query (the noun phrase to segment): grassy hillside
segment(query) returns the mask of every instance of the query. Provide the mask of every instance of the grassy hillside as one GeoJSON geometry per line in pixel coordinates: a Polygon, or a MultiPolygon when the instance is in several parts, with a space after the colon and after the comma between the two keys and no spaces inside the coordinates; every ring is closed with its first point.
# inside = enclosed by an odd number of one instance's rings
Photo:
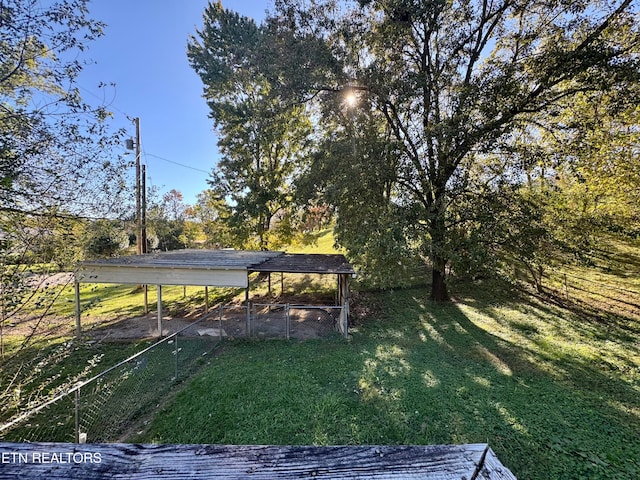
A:
{"type": "Polygon", "coordinates": [[[230,343],[197,378],[156,416],[149,430],[135,441],[270,444],[432,444],[489,442],[503,462],[520,478],[637,478],[640,472],[640,324],[634,323],[603,324],[581,317],[580,313],[551,305],[498,284],[468,284],[452,305],[435,305],[426,300],[425,290],[407,290],[360,297],[358,309],[367,312],[355,329],[350,344],[338,339],[294,343],[245,341],[230,343]]]}
{"type": "Polygon", "coordinates": [[[335,248],[335,241],[332,229],[325,229],[320,231],[311,233],[308,238],[308,242],[303,245],[296,245],[285,249],[289,253],[310,253],[327,254],[344,253],[344,251],[335,248]]]}

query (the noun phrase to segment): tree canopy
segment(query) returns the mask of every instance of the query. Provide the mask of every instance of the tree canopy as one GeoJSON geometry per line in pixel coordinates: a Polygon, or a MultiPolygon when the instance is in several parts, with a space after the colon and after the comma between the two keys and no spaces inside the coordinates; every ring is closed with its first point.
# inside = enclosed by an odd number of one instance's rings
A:
{"type": "Polygon", "coordinates": [[[224,155],[211,182],[217,201],[227,202],[229,223],[254,231],[265,248],[264,236],[277,212],[293,198],[302,206],[329,204],[335,214],[337,240],[380,285],[419,258],[432,268],[431,299],[448,300],[447,275],[451,270],[462,273],[500,268],[502,263],[516,259],[536,273],[557,251],[576,252],[585,246],[584,223],[622,229],[638,220],[633,186],[638,165],[637,122],[640,64],[638,14],[632,0],[555,2],[539,0],[467,0],[458,2],[401,0],[313,1],[278,0],[262,25],[223,8],[220,2],[207,6],[204,28],[189,42],[189,58],[205,84],[204,94],[221,137],[219,143],[224,155]]]}
{"type": "Polygon", "coordinates": [[[1,210],[35,214],[57,212],[61,214],[99,216],[110,212],[120,204],[115,198],[123,192],[122,161],[112,155],[111,147],[119,140],[120,132],[111,132],[107,123],[109,112],[102,106],[95,107],[83,102],[76,79],[83,66],[81,54],[90,42],[101,35],[103,24],[88,18],[87,0],[68,0],[52,2],[45,7],[37,0],[4,0],[0,4],[0,185],[1,210]]]}
{"type": "MultiPolygon", "coordinates": [[[[321,84],[316,74],[305,82],[295,75],[287,87],[298,92],[297,98],[323,98],[341,110],[346,106],[328,98],[349,91],[357,98],[358,108],[381,124],[379,138],[391,137],[393,147],[387,155],[380,153],[368,161],[393,166],[387,174],[388,207],[396,210],[390,219],[377,226],[380,234],[386,233],[386,251],[394,251],[395,238],[402,237],[402,243],[429,258],[432,268],[432,299],[447,300],[446,269],[465,249],[461,239],[470,239],[474,245],[486,238],[494,240],[491,229],[497,213],[485,210],[506,208],[507,203],[487,200],[522,183],[528,167],[515,147],[523,134],[535,145],[545,132],[567,126],[548,120],[569,113],[572,102],[596,92],[624,91],[634,94],[632,87],[638,80],[638,17],[630,0],[611,2],[550,2],[535,0],[468,1],[458,2],[416,2],[411,0],[342,2],[312,2],[308,8],[295,1],[280,0],[270,21],[282,31],[282,37],[315,47],[321,41],[332,54],[332,63],[323,58],[315,63],[325,76],[321,84]]],[[[290,55],[281,59],[282,72],[317,60],[303,56],[293,60],[290,55]]],[[[353,235],[340,237],[351,251],[363,248],[368,240],[353,235]]],[[[353,207],[343,201],[337,214],[352,214],[353,207]]],[[[362,198],[355,183],[345,197],[362,198]]],[[[281,75],[282,82],[287,86],[289,75],[281,75]]],[[[336,152],[348,165],[349,157],[336,152]]],[[[336,130],[325,134],[336,137],[336,130]]]]}
{"type": "Polygon", "coordinates": [[[293,199],[293,179],[311,135],[311,125],[304,108],[283,100],[266,74],[268,67],[263,53],[273,41],[268,30],[255,24],[253,20],[226,9],[219,2],[207,6],[204,15],[204,26],[188,42],[188,56],[191,64],[203,81],[205,98],[219,136],[218,144],[222,157],[213,172],[209,183],[216,197],[228,203],[230,214],[223,218],[234,234],[235,245],[265,249],[277,243],[277,234],[287,232],[281,227],[287,224],[293,199]]]}

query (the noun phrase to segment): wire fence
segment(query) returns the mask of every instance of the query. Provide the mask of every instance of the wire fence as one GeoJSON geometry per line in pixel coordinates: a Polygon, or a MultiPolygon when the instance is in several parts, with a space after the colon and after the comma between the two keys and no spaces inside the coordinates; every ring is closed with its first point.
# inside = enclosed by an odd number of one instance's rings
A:
{"type": "Polygon", "coordinates": [[[272,303],[252,303],[249,320],[249,336],[260,338],[287,338],[306,339],[324,337],[333,332],[339,332],[346,336],[346,321],[344,317],[345,307],[341,306],[313,305],[299,305],[272,303]]]}
{"type": "Polygon", "coordinates": [[[0,435],[4,441],[22,442],[27,441],[94,443],[123,441],[135,433],[161,404],[173,387],[191,374],[207,361],[208,356],[219,343],[222,338],[219,320],[210,314],[177,332],[161,340],[94,377],[75,386],[69,390],[39,406],[21,414],[0,427],[0,435]]]}
{"type": "Polygon", "coordinates": [[[576,275],[559,271],[546,276],[547,283],[555,292],[559,296],[568,301],[578,302],[596,307],[617,314],[640,316],[640,292],[626,288],[586,278],[576,275]]]}
{"type": "Polygon", "coordinates": [[[305,339],[323,337],[337,330],[347,336],[346,306],[326,306],[253,303],[244,306],[220,305],[203,317],[90,379],[80,383],[52,399],[15,417],[0,427],[0,438],[4,441],[99,443],[106,442],[121,442],[136,435],[144,425],[160,407],[174,386],[184,380],[207,361],[208,356],[225,337],[290,338],[305,339]]]}
{"type": "Polygon", "coordinates": [[[267,303],[251,302],[248,306],[228,305],[221,305],[210,315],[217,315],[221,337],[232,337],[306,339],[324,337],[336,331],[346,336],[347,329],[346,306],[314,305],[296,305],[285,303],[267,303]]]}

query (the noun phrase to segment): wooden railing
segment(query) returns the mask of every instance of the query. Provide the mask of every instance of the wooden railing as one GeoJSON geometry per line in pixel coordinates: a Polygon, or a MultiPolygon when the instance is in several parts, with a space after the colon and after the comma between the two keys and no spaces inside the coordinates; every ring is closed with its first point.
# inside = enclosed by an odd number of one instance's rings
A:
{"type": "Polygon", "coordinates": [[[503,466],[487,444],[477,444],[445,446],[257,446],[201,445],[80,444],[42,443],[0,443],[0,479],[41,478],[49,480],[66,479],[156,479],[281,480],[285,479],[336,480],[366,479],[379,480],[463,480],[515,480],[513,474],[503,466]]]}

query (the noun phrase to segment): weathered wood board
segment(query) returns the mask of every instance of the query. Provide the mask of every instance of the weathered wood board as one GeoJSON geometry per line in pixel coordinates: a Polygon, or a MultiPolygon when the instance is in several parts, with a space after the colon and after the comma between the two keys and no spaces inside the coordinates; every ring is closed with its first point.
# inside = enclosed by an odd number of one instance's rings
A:
{"type": "Polygon", "coordinates": [[[0,479],[17,479],[40,478],[49,480],[66,479],[134,479],[138,480],[159,479],[280,480],[284,479],[341,480],[361,479],[384,480],[515,480],[513,474],[499,462],[493,451],[484,444],[445,446],[254,446],[196,445],[81,444],[39,443],[0,443],[0,479]]]}

